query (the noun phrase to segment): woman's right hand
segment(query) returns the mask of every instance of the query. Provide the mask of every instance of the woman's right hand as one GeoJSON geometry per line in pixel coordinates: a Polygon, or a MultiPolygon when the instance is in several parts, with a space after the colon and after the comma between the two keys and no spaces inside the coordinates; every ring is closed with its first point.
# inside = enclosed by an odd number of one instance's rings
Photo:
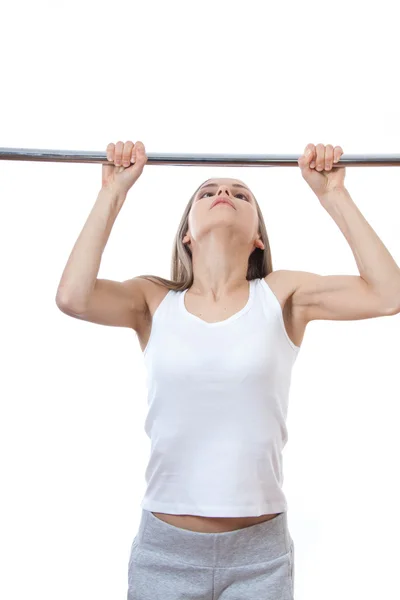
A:
{"type": "Polygon", "coordinates": [[[144,144],[138,140],[135,145],[131,140],[124,143],[120,141],[115,144],[110,142],[107,147],[107,158],[110,164],[102,164],[102,188],[110,189],[119,195],[126,195],[130,189],[140,176],[148,159],[146,153],[144,144]]]}

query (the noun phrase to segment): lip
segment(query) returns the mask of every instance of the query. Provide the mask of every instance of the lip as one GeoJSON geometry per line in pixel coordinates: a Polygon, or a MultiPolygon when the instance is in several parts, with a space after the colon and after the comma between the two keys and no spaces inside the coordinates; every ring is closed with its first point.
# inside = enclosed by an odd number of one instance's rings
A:
{"type": "Polygon", "coordinates": [[[218,197],[213,203],[211,207],[212,208],[218,204],[221,203],[226,203],[230,205],[231,207],[235,209],[235,207],[232,202],[228,197],[218,197]]]}

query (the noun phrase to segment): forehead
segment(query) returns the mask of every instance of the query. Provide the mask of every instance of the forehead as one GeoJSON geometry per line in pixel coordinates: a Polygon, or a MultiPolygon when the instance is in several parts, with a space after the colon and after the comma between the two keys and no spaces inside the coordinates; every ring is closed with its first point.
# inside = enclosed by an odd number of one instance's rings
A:
{"type": "Polygon", "coordinates": [[[214,178],[208,180],[202,185],[200,189],[207,187],[218,186],[224,184],[231,188],[236,189],[238,188],[245,189],[251,193],[248,187],[241,181],[237,179],[229,178],[214,178]]]}

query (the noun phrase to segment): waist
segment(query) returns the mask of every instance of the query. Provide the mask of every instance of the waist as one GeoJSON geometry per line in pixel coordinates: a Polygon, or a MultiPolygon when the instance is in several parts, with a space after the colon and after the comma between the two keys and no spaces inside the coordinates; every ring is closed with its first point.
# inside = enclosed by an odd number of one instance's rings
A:
{"type": "Polygon", "coordinates": [[[221,533],[241,529],[276,518],[280,513],[265,514],[255,517],[208,517],[193,515],[179,515],[155,512],[151,512],[155,517],[173,526],[191,531],[203,533],[221,533]]]}

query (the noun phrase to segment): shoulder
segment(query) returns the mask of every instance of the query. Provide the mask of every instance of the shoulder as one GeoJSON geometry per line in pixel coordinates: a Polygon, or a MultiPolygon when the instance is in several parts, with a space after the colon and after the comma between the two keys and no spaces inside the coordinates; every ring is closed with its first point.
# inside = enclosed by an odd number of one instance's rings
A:
{"type": "Polygon", "coordinates": [[[165,284],[148,279],[147,279],[142,276],[139,276],[135,278],[140,284],[143,294],[145,298],[148,315],[152,317],[155,311],[161,302],[170,290],[165,284]]]}
{"type": "Polygon", "coordinates": [[[271,273],[264,279],[271,289],[277,298],[280,304],[285,325],[287,331],[290,335],[292,340],[297,346],[301,345],[306,327],[309,321],[309,317],[305,306],[298,302],[297,298],[299,287],[302,283],[302,272],[286,270],[279,270],[271,273]]]}
{"type": "Polygon", "coordinates": [[[293,300],[293,297],[299,285],[300,279],[297,271],[283,270],[278,270],[272,272],[263,278],[278,299],[283,309],[287,303],[293,300]]]}

